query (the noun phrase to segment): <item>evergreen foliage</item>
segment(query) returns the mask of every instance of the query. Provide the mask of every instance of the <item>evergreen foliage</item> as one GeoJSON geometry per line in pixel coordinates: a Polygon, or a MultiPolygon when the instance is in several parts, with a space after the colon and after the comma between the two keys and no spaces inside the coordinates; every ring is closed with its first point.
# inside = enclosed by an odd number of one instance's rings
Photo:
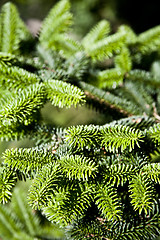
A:
{"type": "Polygon", "coordinates": [[[12,201],[10,205],[8,206],[0,206],[0,237],[5,240],[11,239],[12,240],[18,240],[22,239],[26,240],[43,239],[41,240],[50,239],[63,239],[63,234],[61,230],[55,225],[51,224],[48,222],[42,222],[40,218],[40,214],[39,216],[37,211],[33,212],[31,208],[29,206],[27,200],[26,195],[22,189],[18,188],[17,187],[14,191],[12,201]]]}
{"type": "Polygon", "coordinates": [[[65,239],[104,239],[111,240],[130,239],[145,240],[153,239],[160,235],[160,165],[159,161],[160,147],[160,94],[158,90],[160,83],[158,72],[160,72],[159,58],[160,42],[159,37],[160,25],[137,36],[130,27],[121,25],[116,32],[111,33],[109,21],[104,20],[100,22],[80,41],[71,38],[72,15],[70,11],[70,4],[68,0],[61,0],[53,7],[43,23],[39,35],[34,39],[29,33],[21,19],[15,6],[11,3],[7,3],[2,7],[0,15],[0,102],[0,139],[10,141],[28,137],[35,140],[35,146],[31,148],[7,149],[3,154],[0,172],[0,201],[4,204],[10,201],[13,205],[14,213],[7,210],[5,206],[0,206],[0,237],[11,239],[47,239],[39,229],[39,220],[32,215],[29,204],[35,211],[39,210],[49,221],[65,228],[65,239]],[[105,114],[106,120],[104,125],[93,124],[72,126],[59,129],[43,125],[41,117],[41,110],[48,101],[56,107],[65,108],[75,107],[85,104],[92,107],[105,114]],[[25,199],[14,187],[18,181],[22,180],[31,179],[28,195],[28,206],[25,199]],[[26,53],[22,42],[33,44],[33,49],[26,53]],[[108,122],[108,116],[112,116],[112,121],[108,122]],[[12,193],[15,189],[15,193],[12,200],[12,193]]]}

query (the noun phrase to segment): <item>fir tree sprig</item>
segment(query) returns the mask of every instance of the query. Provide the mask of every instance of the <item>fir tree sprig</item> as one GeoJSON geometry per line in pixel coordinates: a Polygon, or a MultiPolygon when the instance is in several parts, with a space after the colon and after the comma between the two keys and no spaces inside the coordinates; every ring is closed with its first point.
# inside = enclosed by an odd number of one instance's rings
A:
{"type": "Polygon", "coordinates": [[[40,210],[50,222],[56,222],[68,232],[70,239],[134,239],[153,239],[160,234],[159,217],[160,206],[159,197],[160,172],[159,161],[160,144],[159,131],[160,112],[159,77],[160,68],[159,61],[159,25],[137,36],[129,26],[123,25],[113,32],[109,22],[105,20],[99,21],[83,39],[78,41],[69,33],[73,20],[69,0],[60,0],[51,10],[43,22],[38,36],[34,39],[29,32],[20,17],[15,5],[11,3],[3,5],[0,15],[0,99],[1,103],[0,112],[0,139],[8,141],[28,137],[35,140],[37,147],[29,148],[8,149],[4,152],[0,172],[0,202],[5,203],[13,201],[16,207],[15,215],[9,212],[1,206],[0,224],[4,229],[0,237],[5,235],[10,239],[24,239],[43,238],[39,230],[39,222],[34,219],[23,196],[18,191],[16,197],[11,198],[15,186],[18,181],[31,179],[28,197],[29,203],[35,211],[40,210]],[[66,108],[77,107],[85,103],[87,107],[91,106],[105,116],[103,125],[91,123],[61,128],[46,125],[43,120],[41,110],[49,102],[57,108],[66,108]],[[28,51],[27,47],[29,43],[33,45],[28,51]],[[18,225],[15,221],[13,215],[18,219],[18,225]]]}

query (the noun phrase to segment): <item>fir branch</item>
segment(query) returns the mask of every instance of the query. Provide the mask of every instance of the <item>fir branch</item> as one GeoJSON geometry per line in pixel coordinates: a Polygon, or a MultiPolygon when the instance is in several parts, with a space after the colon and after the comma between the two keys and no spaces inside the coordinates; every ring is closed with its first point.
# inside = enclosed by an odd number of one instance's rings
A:
{"type": "Polygon", "coordinates": [[[124,223],[121,222],[117,224],[117,231],[115,231],[119,234],[116,234],[115,239],[118,240],[122,240],[126,239],[127,240],[136,238],[138,240],[142,240],[142,239],[146,240],[150,239],[154,239],[159,236],[160,230],[159,232],[159,228],[157,224],[157,220],[160,218],[156,215],[150,219],[146,219],[145,223],[142,221],[131,224],[130,222],[128,223],[124,222],[124,223]]]}
{"type": "Polygon", "coordinates": [[[15,186],[17,179],[16,173],[8,168],[2,168],[0,174],[0,203],[4,203],[3,204],[8,202],[11,198],[12,193],[11,192],[13,187],[15,186]]]}
{"type": "Polygon", "coordinates": [[[14,4],[8,2],[1,8],[0,19],[0,50],[1,52],[12,53],[16,53],[18,49],[19,45],[19,38],[18,34],[17,29],[19,18],[17,10],[14,4]]]}
{"type": "Polygon", "coordinates": [[[79,42],[74,40],[67,36],[60,34],[62,35],[58,35],[54,37],[54,43],[53,45],[53,41],[51,38],[48,42],[49,48],[51,48],[53,50],[57,50],[57,51],[59,50],[60,51],[60,55],[66,58],[69,58],[70,57],[77,52],[82,51],[82,47],[80,43],[79,42]]]}
{"type": "Polygon", "coordinates": [[[146,86],[139,83],[139,82],[127,81],[121,92],[121,96],[125,97],[127,99],[131,102],[134,103],[137,108],[138,110],[139,108],[139,112],[143,113],[143,114],[151,116],[153,108],[152,109],[153,99],[147,93],[147,91],[146,86]]]}
{"type": "MultiPolygon", "coordinates": [[[[14,89],[15,88],[23,88],[32,84],[40,82],[40,78],[37,75],[30,72],[22,68],[20,68],[16,66],[5,66],[0,63],[0,85],[4,87],[4,86],[8,88],[14,89]]],[[[8,61],[7,62],[8,64],[8,61]]]]}
{"type": "Polygon", "coordinates": [[[152,163],[144,166],[142,171],[148,175],[155,183],[159,183],[160,185],[160,163],[152,163]]]}
{"type": "Polygon", "coordinates": [[[156,26],[156,27],[150,29],[140,34],[137,38],[137,47],[138,49],[136,50],[140,51],[143,54],[148,54],[154,52],[152,51],[156,51],[159,50],[160,44],[159,33],[160,35],[160,26],[156,26]]]}
{"type": "Polygon", "coordinates": [[[57,191],[57,187],[58,188],[62,179],[62,175],[58,164],[49,164],[48,166],[44,165],[41,170],[37,173],[31,186],[29,192],[29,204],[35,209],[40,209],[43,207],[48,205],[49,201],[53,194],[54,196],[57,191]]]}
{"type": "Polygon", "coordinates": [[[96,43],[100,40],[101,40],[109,34],[110,30],[110,25],[108,21],[104,20],[101,21],[93,27],[87,35],[82,39],[82,43],[85,48],[87,49],[91,43],[92,44],[96,43]]]}
{"type": "Polygon", "coordinates": [[[146,173],[140,172],[140,174],[139,174],[131,180],[130,185],[130,190],[131,194],[130,196],[132,200],[131,199],[132,206],[133,204],[134,209],[139,211],[139,214],[141,214],[143,210],[147,215],[149,209],[152,209],[154,201],[155,200],[151,197],[154,195],[154,189],[152,184],[149,180],[146,173]]]}
{"type": "Polygon", "coordinates": [[[99,83],[98,81],[98,86],[101,88],[114,88],[119,85],[122,85],[123,81],[124,75],[123,71],[117,68],[112,68],[114,69],[109,69],[98,72],[97,76],[99,83]]]}
{"type": "Polygon", "coordinates": [[[81,178],[84,182],[84,180],[88,180],[91,177],[95,177],[96,174],[98,170],[98,168],[93,160],[90,159],[79,155],[69,156],[69,155],[67,156],[62,156],[60,159],[60,164],[62,169],[62,173],[63,171],[69,179],[76,179],[81,180],[81,178]]]}
{"type": "Polygon", "coordinates": [[[33,39],[32,38],[30,33],[24,23],[19,16],[19,14],[16,7],[13,3],[9,2],[2,6],[0,16],[0,51],[3,52],[8,53],[15,54],[19,53],[20,49],[20,45],[22,41],[25,41],[33,39]]]}
{"type": "Polygon", "coordinates": [[[143,141],[143,134],[140,130],[136,129],[138,130],[129,127],[118,125],[113,127],[108,126],[110,127],[104,126],[106,127],[101,128],[101,145],[111,152],[117,152],[119,149],[122,153],[126,148],[129,148],[129,151],[132,151],[134,149],[135,143],[139,148],[139,141],[143,141]]]}
{"type": "Polygon", "coordinates": [[[65,106],[66,108],[70,108],[73,104],[76,107],[79,103],[79,105],[85,102],[85,98],[84,94],[78,87],[71,85],[71,84],[56,80],[50,80],[46,82],[45,83],[46,91],[48,96],[47,96],[51,101],[54,106],[58,106],[61,108],[65,106]]]}
{"type": "Polygon", "coordinates": [[[108,168],[107,166],[105,178],[105,182],[111,184],[113,186],[122,186],[129,180],[133,178],[138,170],[139,169],[132,164],[128,164],[124,163],[124,160],[122,159],[123,162],[122,163],[110,165],[108,168]]]}
{"type": "Polygon", "coordinates": [[[141,114],[138,109],[135,108],[134,104],[131,103],[133,102],[126,101],[126,100],[119,97],[108,91],[105,91],[93,86],[94,85],[87,84],[89,83],[80,82],[80,86],[84,91],[87,97],[88,98],[92,100],[93,99],[99,103],[107,107],[108,108],[120,113],[124,115],[124,116],[128,116],[141,114]]]}
{"type": "Polygon", "coordinates": [[[33,119],[32,117],[35,112],[41,107],[42,107],[46,100],[46,95],[44,86],[41,84],[34,84],[21,91],[15,99],[15,95],[8,100],[7,101],[2,107],[0,111],[0,117],[1,115],[2,119],[0,122],[3,125],[7,126],[11,125],[13,126],[17,124],[15,123],[23,123],[26,125],[30,124],[33,119]]]}
{"type": "Polygon", "coordinates": [[[160,143],[160,123],[156,123],[158,124],[155,124],[148,129],[148,131],[146,131],[148,136],[155,141],[159,141],[157,142],[160,143]]]}
{"type": "Polygon", "coordinates": [[[96,203],[98,207],[102,212],[102,213],[106,218],[108,221],[113,220],[120,220],[121,218],[122,212],[120,204],[118,199],[117,194],[114,188],[108,185],[104,185],[106,186],[100,186],[97,193],[96,192],[95,200],[96,198],[96,203]]]}
{"type": "Polygon", "coordinates": [[[160,82],[159,79],[154,78],[154,76],[149,72],[147,72],[143,70],[133,69],[135,70],[133,70],[128,73],[127,72],[126,78],[133,81],[143,82],[145,84],[150,85],[154,87],[158,87],[160,86],[160,82]]]}
{"type": "Polygon", "coordinates": [[[119,52],[117,51],[120,51],[123,46],[124,46],[125,42],[126,33],[122,31],[120,31],[103,39],[98,41],[95,43],[91,45],[87,46],[87,48],[85,49],[88,55],[95,60],[103,60],[112,57],[114,53],[115,54],[119,52]]]}
{"type": "Polygon", "coordinates": [[[86,225],[86,221],[85,217],[84,219],[77,220],[75,224],[72,228],[68,230],[74,240],[78,239],[82,240],[86,238],[93,239],[97,239],[114,240],[112,239],[119,240],[130,240],[135,238],[138,240],[143,240],[154,239],[159,236],[160,231],[159,230],[158,224],[159,218],[157,214],[153,216],[152,215],[151,219],[146,219],[145,223],[144,224],[143,220],[133,222],[131,219],[129,222],[125,221],[126,220],[120,221],[108,221],[106,220],[102,217],[97,217],[96,219],[92,220],[88,226],[86,225]]]}
{"type": "Polygon", "coordinates": [[[113,125],[123,125],[132,127],[136,129],[144,130],[150,128],[148,127],[154,126],[155,122],[156,123],[154,118],[146,116],[140,115],[136,116],[132,116],[127,118],[123,118],[119,120],[115,121],[113,121],[110,123],[108,123],[112,126],[113,125]]]}
{"type": "Polygon", "coordinates": [[[29,30],[25,24],[19,16],[19,18],[17,23],[18,27],[17,25],[17,30],[19,37],[20,41],[20,45],[23,41],[30,41],[32,40],[33,42],[33,38],[29,30]]]}
{"type": "Polygon", "coordinates": [[[135,44],[137,40],[137,36],[133,30],[129,25],[120,25],[118,31],[123,32],[126,34],[126,42],[125,40],[126,44],[126,47],[130,46],[129,47],[135,44]]]}
{"type": "Polygon", "coordinates": [[[48,15],[44,21],[42,26],[39,38],[40,43],[46,47],[49,48],[53,46],[54,46],[54,38],[58,35],[62,34],[68,30],[68,28],[72,23],[72,14],[69,12],[70,8],[70,4],[68,0],[62,0],[56,4],[50,11],[48,15]],[[51,25],[52,27],[52,28],[50,27],[51,25]],[[49,43],[48,41],[49,39],[49,43]]]}
{"type": "Polygon", "coordinates": [[[49,202],[48,206],[47,206],[43,208],[43,212],[49,220],[50,221],[54,222],[58,222],[60,226],[66,226],[79,216],[82,216],[89,206],[90,206],[92,198],[93,186],[92,187],[87,185],[87,184],[82,185],[76,184],[72,184],[69,189],[64,190],[64,188],[60,188],[58,192],[55,195],[53,199],[49,202]]]}
{"type": "Polygon", "coordinates": [[[86,126],[80,125],[82,126],[73,126],[66,129],[66,141],[69,141],[69,145],[76,149],[82,149],[82,151],[85,148],[91,149],[89,148],[94,147],[97,145],[98,137],[98,129],[97,127],[93,125],[86,126]]]}
{"type": "Polygon", "coordinates": [[[54,161],[54,156],[45,150],[41,149],[31,148],[24,149],[26,148],[20,148],[18,149],[7,149],[3,154],[4,163],[13,170],[16,171],[18,170],[27,176],[34,175],[38,170],[42,168],[42,166],[48,163],[50,163],[54,161]]]}
{"type": "Polygon", "coordinates": [[[44,63],[45,65],[45,69],[47,70],[51,70],[53,73],[58,70],[63,70],[59,67],[61,67],[64,61],[63,57],[57,52],[54,51],[50,49],[47,49],[47,50],[44,48],[39,44],[37,46],[37,53],[39,57],[39,59],[44,69],[44,63]]]}
{"type": "Polygon", "coordinates": [[[86,74],[87,74],[89,66],[90,66],[90,62],[88,57],[87,57],[83,51],[81,51],[76,53],[69,58],[67,60],[65,64],[66,64],[67,70],[67,74],[68,76],[73,82],[78,79],[78,80],[82,80],[85,75],[86,74]]]}
{"type": "Polygon", "coordinates": [[[10,66],[16,62],[17,60],[16,56],[12,54],[3,52],[0,52],[0,63],[2,68],[6,66],[10,66]]]}
{"type": "Polygon", "coordinates": [[[143,132],[137,129],[131,128],[127,126],[122,126],[118,125],[113,126],[107,125],[100,127],[92,125],[88,126],[82,126],[84,125],[80,126],[76,126],[70,127],[67,129],[66,140],[70,142],[68,143],[75,148],[79,149],[83,149],[84,147],[88,149],[92,148],[98,145],[102,147],[105,147],[106,150],[112,152],[117,152],[119,149],[122,153],[126,148],[129,148],[129,152],[133,150],[135,145],[139,146],[139,141],[143,141],[143,136],[144,138],[143,132]]]}
{"type": "Polygon", "coordinates": [[[52,79],[54,80],[65,81],[69,79],[69,77],[66,72],[66,71],[62,69],[56,69],[55,71],[53,67],[53,69],[51,68],[45,67],[45,69],[38,70],[37,74],[43,77],[43,81],[46,82],[51,80],[52,79]]]}
{"type": "Polygon", "coordinates": [[[129,72],[131,70],[132,66],[132,60],[130,54],[129,49],[125,47],[124,46],[121,50],[120,54],[119,54],[116,56],[114,61],[115,63],[116,68],[118,68],[125,73],[129,72]]]}

